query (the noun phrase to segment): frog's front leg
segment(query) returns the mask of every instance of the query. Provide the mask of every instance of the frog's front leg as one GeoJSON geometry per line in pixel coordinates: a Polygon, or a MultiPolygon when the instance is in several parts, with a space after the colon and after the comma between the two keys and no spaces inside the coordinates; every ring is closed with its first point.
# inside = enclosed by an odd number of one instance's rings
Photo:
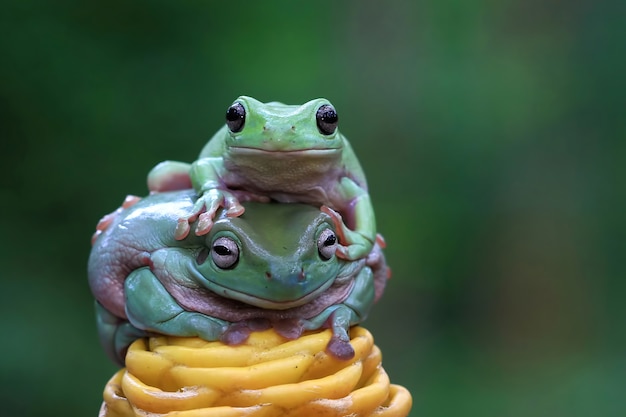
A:
{"type": "Polygon", "coordinates": [[[349,329],[352,323],[358,322],[358,315],[351,309],[345,305],[341,305],[331,314],[331,326],[333,334],[326,348],[327,352],[340,359],[345,360],[353,359],[355,352],[350,343],[349,329]]]}
{"type": "Polygon", "coordinates": [[[349,202],[350,212],[355,224],[354,230],[349,229],[344,223],[341,215],[325,206],[321,209],[331,216],[336,224],[340,240],[343,246],[339,246],[337,250],[337,255],[342,258],[350,260],[354,260],[365,257],[370,253],[374,245],[376,238],[376,225],[374,212],[370,197],[366,190],[360,186],[350,178],[343,177],[339,185],[339,192],[343,200],[349,202]]]}
{"type": "Polygon", "coordinates": [[[131,343],[138,339],[148,335],[146,331],[138,329],[127,321],[114,315],[104,308],[100,303],[96,301],[96,315],[98,335],[101,343],[110,359],[115,362],[123,366],[127,350],[131,343]]]}
{"type": "Polygon", "coordinates": [[[355,353],[353,348],[350,343],[349,329],[353,325],[361,321],[357,312],[344,304],[340,304],[329,307],[317,316],[311,319],[304,321],[303,326],[304,330],[315,330],[324,327],[329,327],[332,331],[332,336],[325,349],[328,354],[338,359],[345,360],[353,359],[355,353]]]}
{"type": "Polygon", "coordinates": [[[186,238],[190,230],[190,224],[198,220],[196,227],[195,233],[199,236],[207,234],[210,230],[212,226],[216,211],[221,207],[226,208],[226,215],[230,217],[237,217],[244,213],[244,208],[240,203],[238,198],[231,192],[223,188],[220,179],[222,171],[224,173],[223,161],[221,157],[207,157],[200,159],[192,164],[190,170],[190,177],[193,188],[198,192],[199,196],[189,216],[179,219],[175,233],[175,237],[178,241],[186,238]]]}
{"type": "Polygon", "coordinates": [[[349,331],[350,327],[359,323],[366,319],[370,309],[374,302],[375,295],[374,284],[374,276],[370,267],[364,267],[359,273],[355,280],[354,286],[347,299],[340,304],[331,306],[327,308],[318,315],[308,320],[304,320],[304,328],[310,331],[325,326],[331,327],[333,335],[326,348],[327,353],[339,359],[346,360],[351,359],[355,353],[350,343],[349,331]]]}
{"type": "Polygon", "coordinates": [[[197,336],[208,341],[218,340],[228,327],[229,323],[223,320],[211,317],[201,313],[184,310],[169,293],[149,268],[145,267],[132,272],[127,278],[125,282],[126,313],[131,324],[137,328],[158,333],[183,337],[197,336]]]}

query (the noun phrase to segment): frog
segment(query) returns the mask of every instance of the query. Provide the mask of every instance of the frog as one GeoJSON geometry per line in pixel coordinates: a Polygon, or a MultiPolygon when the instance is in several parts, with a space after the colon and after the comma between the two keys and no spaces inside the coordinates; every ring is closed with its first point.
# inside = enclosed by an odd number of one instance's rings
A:
{"type": "Polygon", "coordinates": [[[263,103],[249,96],[239,96],[226,111],[226,122],[207,142],[195,162],[164,161],[153,168],[148,175],[148,187],[151,192],[172,191],[192,186],[200,196],[191,211],[180,218],[176,228],[176,239],[183,239],[190,233],[190,224],[195,222],[195,233],[202,236],[210,231],[216,211],[221,207],[225,209],[228,216],[238,217],[246,210],[241,202],[249,201],[293,203],[303,203],[317,206],[340,221],[338,255],[351,260],[367,257],[377,240],[376,221],[364,171],[350,143],[338,128],[338,114],[333,105],[323,98],[311,100],[301,105],[288,105],[278,102],[263,103]]]}
{"type": "Polygon", "coordinates": [[[181,217],[196,205],[199,198],[194,189],[154,193],[144,197],[130,197],[118,210],[104,217],[98,225],[88,262],[88,282],[95,299],[99,339],[109,357],[122,366],[127,348],[136,339],[153,335],[192,337],[234,345],[244,344],[251,332],[272,328],[286,339],[296,339],[304,332],[330,327],[332,336],[326,348],[326,353],[344,361],[354,356],[349,337],[349,328],[365,320],[374,303],[381,297],[390,273],[381,248],[376,242],[368,257],[350,260],[337,256],[339,222],[337,217],[308,204],[247,201],[242,203],[246,212],[236,217],[230,216],[226,208],[218,208],[211,231],[205,235],[189,234],[183,239],[175,237],[175,225],[181,217]]]}

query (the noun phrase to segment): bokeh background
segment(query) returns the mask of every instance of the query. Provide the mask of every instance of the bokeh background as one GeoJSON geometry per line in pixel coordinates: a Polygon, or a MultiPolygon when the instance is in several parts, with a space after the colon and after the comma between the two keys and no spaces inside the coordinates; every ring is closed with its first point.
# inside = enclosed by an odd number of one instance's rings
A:
{"type": "Polygon", "coordinates": [[[126,194],[145,195],[147,171],[162,159],[193,161],[204,143],[223,122],[226,107],[240,94],[295,104],[323,95],[333,102],[341,116],[340,129],[350,139],[367,174],[380,227],[388,242],[387,255],[395,275],[367,323],[384,355],[384,365],[392,380],[411,389],[415,402],[411,416],[625,416],[626,365],[624,251],[625,153],[624,94],[625,55],[624,1],[456,0],[305,2],[120,1],[4,1],[0,7],[0,185],[1,280],[0,301],[0,407],[4,416],[96,416],[104,385],[115,369],[98,345],[86,270],[90,237],[99,218],[119,205],[126,194]]]}

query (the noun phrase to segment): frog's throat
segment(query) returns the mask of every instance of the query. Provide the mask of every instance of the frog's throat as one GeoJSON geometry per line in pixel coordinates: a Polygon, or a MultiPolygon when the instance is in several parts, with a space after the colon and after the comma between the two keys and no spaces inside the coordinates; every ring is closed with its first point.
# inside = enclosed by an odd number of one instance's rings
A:
{"type": "Polygon", "coordinates": [[[207,289],[223,297],[239,301],[252,306],[265,309],[284,310],[300,306],[306,304],[317,297],[329,288],[336,279],[329,279],[323,282],[320,286],[298,298],[279,301],[260,297],[218,284],[206,278],[198,271],[194,267],[191,270],[198,282],[202,282],[207,289]]]}

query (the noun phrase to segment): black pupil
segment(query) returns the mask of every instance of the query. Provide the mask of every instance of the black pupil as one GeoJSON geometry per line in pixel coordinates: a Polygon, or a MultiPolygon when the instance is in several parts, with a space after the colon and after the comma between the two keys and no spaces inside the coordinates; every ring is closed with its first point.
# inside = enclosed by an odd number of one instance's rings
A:
{"type": "Polygon", "coordinates": [[[226,247],[222,245],[217,245],[213,247],[213,249],[218,255],[222,256],[226,256],[231,254],[231,251],[226,247]]]}
{"type": "Polygon", "coordinates": [[[232,122],[242,118],[243,115],[241,114],[240,109],[236,106],[238,105],[234,105],[229,108],[227,112],[226,117],[227,121],[231,121],[232,122]]]}
{"type": "Polygon", "coordinates": [[[320,117],[323,122],[331,124],[337,122],[338,116],[337,118],[337,113],[331,108],[325,108],[321,113],[320,117]]]}
{"type": "Polygon", "coordinates": [[[331,235],[327,237],[324,242],[324,246],[331,246],[335,244],[336,243],[336,239],[335,235],[331,235]]]}

